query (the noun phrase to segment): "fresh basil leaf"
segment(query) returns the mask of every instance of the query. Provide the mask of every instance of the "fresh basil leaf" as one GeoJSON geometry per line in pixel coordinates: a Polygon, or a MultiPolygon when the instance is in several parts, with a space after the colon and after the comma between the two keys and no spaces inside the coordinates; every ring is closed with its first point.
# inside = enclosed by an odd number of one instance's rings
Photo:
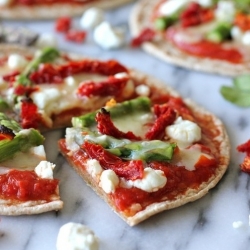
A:
{"type": "Polygon", "coordinates": [[[235,87],[243,91],[245,90],[246,91],[250,91],[250,75],[241,75],[243,76],[239,76],[235,78],[233,82],[235,87]]]}
{"type": "Polygon", "coordinates": [[[240,89],[236,87],[234,87],[222,86],[220,90],[221,93],[224,98],[228,101],[233,103],[238,106],[245,107],[250,107],[250,89],[249,91],[243,90],[245,89],[240,89]]]}

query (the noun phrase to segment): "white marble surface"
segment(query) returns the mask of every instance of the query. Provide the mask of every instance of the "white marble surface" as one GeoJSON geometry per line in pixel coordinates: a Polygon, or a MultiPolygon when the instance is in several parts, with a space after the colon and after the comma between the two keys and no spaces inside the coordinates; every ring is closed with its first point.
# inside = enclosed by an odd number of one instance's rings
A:
{"type": "MultiPolygon", "coordinates": [[[[111,51],[105,51],[97,47],[89,36],[88,41],[82,45],[78,45],[60,40],[59,44],[60,48],[102,59],[114,58],[129,66],[133,67],[159,78],[175,88],[185,97],[191,98],[222,119],[227,129],[231,142],[231,161],[228,171],[218,186],[209,192],[204,198],[176,209],[161,213],[136,226],[131,228],[109,209],[107,205],[95,195],[95,194],[65,162],[60,155],[56,160],[57,165],[55,177],[60,179],[61,196],[65,203],[63,210],[57,213],[53,212],[32,216],[6,217],[0,216],[0,250],[51,250],[56,249],[56,240],[59,228],[67,222],[77,222],[82,223],[90,227],[100,239],[100,250],[159,250],[163,249],[174,250],[245,250],[250,249],[250,228],[249,224],[250,192],[250,180],[248,175],[239,171],[239,164],[243,158],[242,154],[237,153],[236,146],[250,138],[250,108],[239,108],[225,101],[221,96],[219,92],[221,85],[232,83],[230,78],[191,71],[169,65],[149,56],[139,49],[134,50],[126,46],[122,49],[111,51]],[[243,222],[243,227],[235,229],[232,224],[237,221],[243,222]]],[[[128,31],[127,20],[132,4],[107,13],[107,18],[115,25],[123,25],[128,31]]],[[[14,26],[23,25],[39,32],[53,32],[53,21],[26,23],[28,22],[6,22],[2,23],[14,26]]],[[[50,148],[56,153],[57,144],[50,144],[50,148]]],[[[47,140],[51,140],[51,136],[48,135],[47,140]]],[[[50,154],[52,158],[56,155],[50,154]]]]}

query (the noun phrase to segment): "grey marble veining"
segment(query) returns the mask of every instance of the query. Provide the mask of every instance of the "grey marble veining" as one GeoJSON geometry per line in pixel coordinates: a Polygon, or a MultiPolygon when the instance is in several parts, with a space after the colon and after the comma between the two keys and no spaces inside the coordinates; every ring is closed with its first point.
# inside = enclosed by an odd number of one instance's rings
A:
{"type": "MultiPolygon", "coordinates": [[[[177,90],[183,97],[192,99],[200,105],[217,115],[224,123],[230,137],[231,145],[231,160],[229,168],[221,182],[204,197],[197,201],[183,206],[154,216],[137,226],[131,228],[116,215],[110,209],[82,180],[68,165],[61,156],[57,154],[56,145],[52,145],[53,149],[49,156],[52,159],[56,158],[57,168],[54,176],[60,179],[61,196],[65,203],[63,210],[59,212],[52,212],[39,215],[11,217],[0,216],[0,250],[51,250],[55,249],[56,240],[59,228],[64,224],[71,221],[85,224],[91,228],[100,239],[100,250],[163,250],[250,250],[250,228],[249,224],[250,192],[250,179],[248,175],[239,171],[239,164],[243,158],[243,154],[239,154],[236,150],[236,146],[250,138],[250,109],[237,107],[227,102],[221,97],[219,90],[222,85],[231,85],[231,78],[191,71],[166,64],[146,54],[139,49],[134,50],[126,46],[122,50],[105,51],[96,46],[90,35],[84,46],[66,42],[62,39],[62,35],[58,34],[60,48],[66,50],[102,59],[114,58],[131,67],[138,69],[164,81],[177,90]],[[243,222],[243,227],[235,229],[232,224],[237,221],[243,222]]],[[[129,38],[127,18],[133,4],[107,13],[107,17],[114,25],[123,25],[127,31],[127,40],[129,38]]],[[[3,21],[3,23],[13,26],[25,26],[39,32],[53,32],[54,25],[52,21],[39,22],[11,22],[3,21]]],[[[48,136],[48,143],[59,137],[61,132],[48,136]]]]}

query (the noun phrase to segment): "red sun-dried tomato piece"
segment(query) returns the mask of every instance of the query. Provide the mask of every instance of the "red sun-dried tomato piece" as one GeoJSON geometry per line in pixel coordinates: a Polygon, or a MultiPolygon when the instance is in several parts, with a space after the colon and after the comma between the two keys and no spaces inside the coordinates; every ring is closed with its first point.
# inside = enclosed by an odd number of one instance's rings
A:
{"type": "Polygon", "coordinates": [[[23,128],[38,128],[40,123],[41,123],[41,116],[38,112],[38,108],[37,107],[30,98],[28,98],[21,101],[21,124],[23,128]]]}
{"type": "Polygon", "coordinates": [[[140,34],[132,39],[130,44],[132,48],[133,47],[137,47],[141,46],[144,42],[151,41],[153,40],[156,34],[156,33],[153,29],[149,28],[146,28],[142,30],[140,34]]]}
{"type": "Polygon", "coordinates": [[[20,72],[19,71],[16,71],[9,73],[3,76],[2,77],[4,81],[9,82],[14,82],[16,78],[16,76],[20,74],[20,72]]]}
{"type": "Polygon", "coordinates": [[[87,35],[86,31],[80,30],[76,30],[70,29],[70,31],[69,29],[65,35],[66,40],[78,43],[82,43],[85,39],[87,35]]]}
{"type": "Polygon", "coordinates": [[[242,153],[246,153],[246,155],[243,161],[240,165],[241,170],[245,172],[250,173],[250,140],[249,140],[244,143],[237,146],[237,150],[242,153]]]}
{"type": "Polygon", "coordinates": [[[237,150],[240,152],[245,153],[250,156],[250,140],[249,140],[244,143],[237,146],[237,150]]]}
{"type": "Polygon", "coordinates": [[[133,180],[140,179],[143,177],[143,162],[140,160],[132,160],[124,161],[120,158],[112,154],[103,148],[102,146],[85,141],[82,146],[82,147],[88,155],[90,158],[98,160],[101,166],[106,170],[106,169],[110,169],[114,171],[119,177],[123,177],[129,180],[133,180]]]}
{"type": "Polygon", "coordinates": [[[140,140],[141,138],[135,135],[134,134],[134,133],[130,131],[126,132],[126,133],[121,131],[117,128],[115,126],[112,121],[110,116],[110,112],[106,111],[107,110],[103,108],[100,110],[102,111],[97,113],[96,118],[97,123],[97,127],[100,133],[107,135],[109,135],[119,139],[122,138],[124,138],[132,140],[140,140]]]}
{"type": "Polygon", "coordinates": [[[18,95],[19,96],[24,96],[29,97],[31,93],[32,93],[38,90],[38,87],[26,86],[20,84],[16,86],[15,86],[14,90],[14,94],[18,95]]]}
{"type": "Polygon", "coordinates": [[[58,32],[66,32],[70,29],[72,21],[70,17],[61,17],[57,19],[55,23],[55,30],[58,32]]]}
{"type": "Polygon", "coordinates": [[[153,125],[150,129],[146,134],[145,137],[149,140],[160,139],[163,137],[166,126],[168,126],[172,124],[175,121],[176,117],[176,113],[173,109],[169,107],[165,109],[165,106],[164,108],[164,113],[161,113],[159,117],[158,117],[153,125]]]}
{"type": "Polygon", "coordinates": [[[30,74],[29,78],[32,82],[37,84],[48,83],[62,83],[63,81],[63,76],[62,78],[59,72],[58,74],[58,69],[52,65],[45,63],[47,64],[42,64],[40,65],[38,70],[30,74]]]}
{"type": "Polygon", "coordinates": [[[99,82],[90,81],[82,83],[79,87],[76,93],[80,96],[88,96],[86,97],[93,96],[114,96],[118,97],[120,95],[128,80],[127,78],[117,78],[113,76],[107,77],[109,78],[99,82]]]}
{"type": "Polygon", "coordinates": [[[181,12],[180,19],[181,23],[183,27],[188,27],[197,25],[210,21],[214,18],[213,11],[214,10],[209,9],[205,9],[201,7],[198,3],[193,2],[192,1],[182,13],[181,12]]]}

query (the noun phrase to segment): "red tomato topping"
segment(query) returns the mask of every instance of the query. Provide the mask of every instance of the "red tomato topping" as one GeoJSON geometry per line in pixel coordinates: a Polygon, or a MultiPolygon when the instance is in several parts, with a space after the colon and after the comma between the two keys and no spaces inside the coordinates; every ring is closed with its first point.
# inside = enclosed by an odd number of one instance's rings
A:
{"type": "Polygon", "coordinates": [[[57,66],[50,64],[41,64],[37,71],[31,73],[29,77],[31,81],[37,84],[48,83],[61,83],[66,77],[81,73],[95,73],[109,76],[110,75],[114,75],[118,73],[127,72],[126,68],[115,60],[110,60],[105,62],[94,60],[96,61],[88,60],[84,60],[80,61],[70,61],[63,65],[57,66]]]}
{"type": "Polygon", "coordinates": [[[86,97],[93,96],[115,96],[117,97],[121,95],[122,91],[126,85],[127,81],[127,78],[118,78],[111,76],[107,79],[99,82],[95,82],[91,81],[85,82],[78,87],[77,94],[80,96],[88,96],[86,97]]]}
{"type": "Polygon", "coordinates": [[[88,155],[90,158],[95,159],[99,161],[101,166],[105,169],[110,169],[114,171],[118,176],[123,177],[129,180],[133,180],[140,179],[143,177],[143,162],[140,160],[134,160],[124,161],[118,157],[110,153],[101,146],[85,141],[82,147],[88,155]]]}
{"type": "Polygon", "coordinates": [[[48,83],[61,83],[63,82],[63,78],[58,73],[58,71],[56,67],[50,64],[41,64],[38,69],[37,71],[31,73],[29,77],[31,81],[37,84],[48,83]]]}
{"type": "Polygon", "coordinates": [[[237,64],[237,63],[241,63],[243,59],[242,55],[237,49],[233,48],[224,48],[221,44],[208,41],[202,41],[194,43],[188,43],[180,39],[176,39],[176,35],[177,31],[173,28],[169,28],[166,33],[166,35],[167,39],[171,41],[181,50],[192,55],[194,55],[200,57],[205,57],[213,59],[225,60],[229,62],[237,64]]]}
{"type": "Polygon", "coordinates": [[[147,29],[142,30],[140,34],[134,38],[132,40],[130,44],[133,47],[137,47],[141,46],[144,42],[151,41],[154,39],[156,32],[153,30],[149,28],[145,28],[147,29]]]}
{"type": "Polygon", "coordinates": [[[245,172],[250,173],[250,140],[248,140],[248,141],[238,146],[237,145],[237,149],[239,152],[246,153],[246,155],[243,161],[240,165],[241,170],[245,172]]]}
{"type": "Polygon", "coordinates": [[[242,13],[237,13],[236,17],[235,18],[235,22],[234,20],[235,25],[240,27],[241,30],[246,31],[250,30],[250,15],[242,13]]]}
{"type": "Polygon", "coordinates": [[[72,30],[72,29],[68,31],[65,36],[66,40],[78,43],[82,43],[85,39],[87,35],[86,31],[78,30],[72,30]]]}
{"type": "Polygon", "coordinates": [[[187,6],[187,8],[181,13],[180,17],[181,25],[184,27],[194,26],[197,25],[210,21],[214,18],[213,11],[214,10],[209,9],[205,9],[201,7],[198,3],[192,2],[187,6]]]}
{"type": "Polygon", "coordinates": [[[4,81],[8,82],[12,82],[15,81],[16,77],[16,76],[20,74],[20,72],[16,71],[13,72],[8,74],[7,74],[2,77],[4,81]]]}
{"type": "Polygon", "coordinates": [[[41,120],[41,116],[38,112],[38,109],[31,99],[26,99],[21,101],[21,113],[20,111],[21,118],[21,124],[23,128],[38,128],[40,124],[41,120]]]}
{"type": "Polygon", "coordinates": [[[107,135],[109,135],[119,139],[122,138],[124,138],[132,140],[140,140],[141,138],[136,136],[133,132],[129,131],[125,133],[116,128],[111,119],[110,114],[110,113],[103,108],[100,113],[99,111],[96,116],[97,126],[98,129],[100,133],[107,135]]]}
{"type": "Polygon", "coordinates": [[[34,171],[25,171],[11,170],[6,174],[0,175],[0,196],[1,198],[21,200],[21,201],[34,200],[51,200],[51,195],[55,195],[58,184],[58,180],[44,179],[39,178],[34,171]]]}
{"type": "Polygon", "coordinates": [[[158,105],[154,105],[154,110],[158,113],[156,114],[157,118],[155,122],[148,132],[147,132],[145,136],[148,140],[161,139],[162,139],[163,136],[165,131],[166,126],[168,126],[172,124],[175,121],[176,117],[176,113],[172,108],[164,106],[163,107],[162,111],[160,111],[160,106],[158,105]]]}
{"type": "Polygon", "coordinates": [[[21,85],[17,85],[14,89],[14,92],[16,95],[29,97],[29,95],[33,92],[37,91],[39,89],[36,87],[25,86],[20,84],[21,85]]]}
{"type": "Polygon", "coordinates": [[[58,32],[63,32],[63,33],[68,31],[70,29],[72,20],[71,19],[70,17],[61,17],[57,19],[55,23],[55,30],[58,32]]]}

